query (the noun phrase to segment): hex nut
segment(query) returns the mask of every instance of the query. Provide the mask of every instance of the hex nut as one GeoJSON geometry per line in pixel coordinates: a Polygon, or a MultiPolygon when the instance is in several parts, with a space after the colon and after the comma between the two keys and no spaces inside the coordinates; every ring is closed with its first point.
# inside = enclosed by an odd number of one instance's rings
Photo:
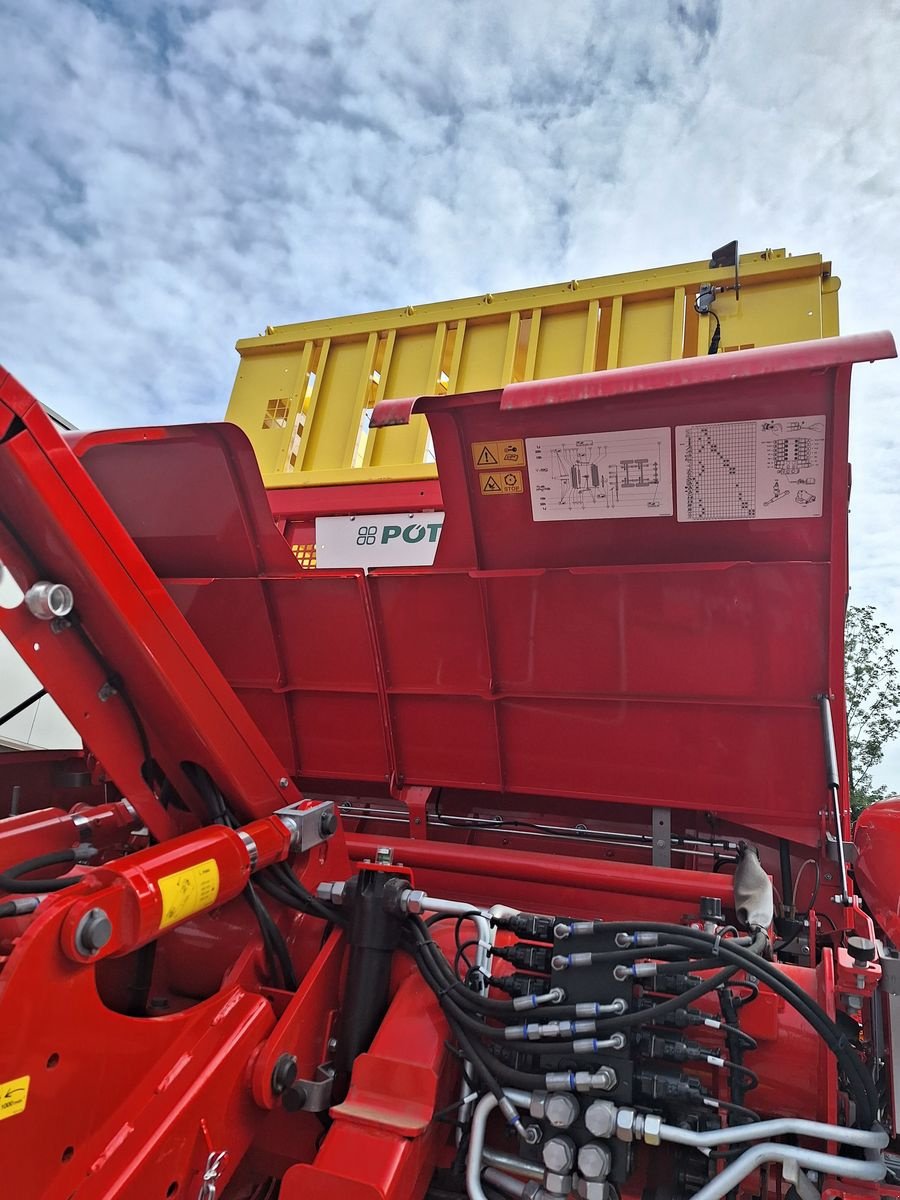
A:
{"type": "Polygon", "coordinates": [[[556,1173],[561,1175],[570,1172],[574,1166],[576,1157],[576,1150],[574,1142],[570,1138],[563,1136],[555,1136],[543,1144],[542,1151],[542,1158],[545,1166],[549,1172],[556,1173]]]}
{"type": "Polygon", "coordinates": [[[544,1105],[544,1116],[550,1125],[558,1129],[567,1129],[578,1119],[580,1107],[574,1096],[569,1093],[556,1093],[548,1096],[544,1105]]]}
{"type": "Polygon", "coordinates": [[[584,1200],[609,1200],[611,1193],[611,1187],[607,1180],[596,1179],[590,1180],[581,1178],[576,1185],[576,1195],[584,1200]]]}
{"type": "Polygon", "coordinates": [[[410,914],[417,915],[422,913],[425,909],[425,903],[427,899],[427,893],[419,889],[409,889],[405,894],[403,898],[403,902],[406,911],[410,914]]]}
{"type": "Polygon", "coordinates": [[[635,1112],[631,1109],[621,1109],[617,1112],[616,1121],[616,1135],[618,1139],[627,1142],[632,1142],[634,1138],[635,1112]]]}
{"type": "Polygon", "coordinates": [[[611,1167],[611,1155],[609,1149],[604,1145],[598,1142],[589,1142],[581,1146],[578,1152],[577,1162],[579,1172],[587,1178],[595,1179],[604,1178],[608,1175],[611,1167]]]}
{"type": "Polygon", "coordinates": [[[604,1138],[612,1137],[615,1133],[616,1127],[616,1106],[609,1100],[596,1100],[590,1104],[585,1115],[585,1125],[589,1133],[595,1137],[604,1138]]]}
{"type": "Polygon", "coordinates": [[[655,1114],[645,1114],[643,1118],[643,1140],[646,1144],[656,1146],[661,1143],[661,1128],[662,1120],[660,1116],[655,1114]]]}
{"type": "Polygon", "coordinates": [[[591,1078],[591,1086],[598,1090],[611,1091],[617,1087],[618,1083],[618,1077],[616,1071],[611,1067],[605,1066],[598,1069],[591,1078]]]}

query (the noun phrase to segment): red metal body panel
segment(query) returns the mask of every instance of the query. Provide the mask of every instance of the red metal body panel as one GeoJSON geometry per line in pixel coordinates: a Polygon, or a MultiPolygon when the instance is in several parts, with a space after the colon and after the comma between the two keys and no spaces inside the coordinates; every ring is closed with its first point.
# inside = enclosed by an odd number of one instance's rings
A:
{"type": "MultiPolygon", "coordinates": [[[[583,916],[699,923],[700,900],[718,898],[731,921],[736,903],[731,875],[701,867],[754,828],[769,870],[781,836],[790,861],[809,858],[822,874],[824,933],[810,901],[812,955],[825,940],[817,969],[789,965],[786,973],[833,1017],[837,1003],[864,1048],[877,1038],[872,1018],[851,1015],[870,1003],[881,973],[851,959],[840,940],[847,930],[871,938],[872,926],[859,907],[837,908],[824,835],[830,824],[817,696],[826,692],[842,710],[841,632],[847,579],[848,397],[850,363],[893,353],[889,337],[873,335],[380,406],[374,425],[427,413],[441,470],[441,490],[424,484],[266,496],[246,439],[230,425],[75,434],[63,439],[15,380],[0,379],[0,557],[24,587],[43,577],[72,586],[77,618],[51,629],[22,607],[0,611],[2,627],[84,734],[115,787],[128,795],[157,841],[132,854],[125,825],[110,840],[123,854],[48,898],[0,944],[0,1020],[17,1035],[0,1045],[0,1082],[29,1077],[29,1104],[0,1126],[8,1192],[26,1200],[121,1200],[198,1195],[209,1156],[224,1153],[216,1186],[230,1200],[255,1200],[278,1177],[282,1200],[421,1200],[452,1131],[433,1117],[457,1092],[440,1003],[408,957],[396,956],[388,1011],[324,1132],[318,1116],[281,1109],[272,1071],[289,1054],[306,1080],[327,1060],[343,996],[344,938],[313,916],[265,899],[301,984],[295,993],[265,982],[262,937],[239,893],[254,868],[289,855],[272,813],[312,783],[353,804],[357,829],[294,857],[304,887],[349,877],[352,866],[391,846],[399,874],[414,868],[416,887],[473,903],[583,916]],[[535,523],[528,494],[484,497],[470,452],[472,442],[824,414],[828,428],[821,518],[688,524],[668,518],[535,523]],[[442,505],[447,517],[434,568],[304,572],[279,529],[326,512],[404,511],[442,505]],[[206,910],[164,922],[160,881],[214,860],[222,883],[206,910]],[[246,821],[260,860],[233,829],[213,825],[182,763],[199,763],[246,821]],[[656,806],[672,811],[684,869],[648,865],[657,845],[626,840],[656,806]],[[107,950],[88,957],[73,942],[79,919],[101,902],[115,928],[107,950]],[[138,946],[157,944],[149,1003],[130,1016],[138,946]],[[144,744],[188,806],[175,806],[147,765],[144,744]],[[572,844],[609,825],[624,842],[572,844]],[[394,825],[387,841],[373,818],[380,800],[394,825]],[[543,834],[534,817],[558,822],[559,838],[543,834]]],[[[795,1012],[765,988],[746,1016],[762,1081],[754,1099],[760,1110],[836,1120],[843,1103],[834,1059],[795,1012]]],[[[76,822],[57,811],[19,817],[0,831],[3,863],[73,842],[76,822]]],[[[889,921],[881,848],[860,842],[860,873],[889,921]]],[[[842,823],[847,824],[845,733],[837,721],[842,823]]],[[[725,1071],[704,1062],[700,1074],[716,1097],[728,1095],[725,1071]]],[[[109,806],[85,816],[115,824],[109,806]]]]}

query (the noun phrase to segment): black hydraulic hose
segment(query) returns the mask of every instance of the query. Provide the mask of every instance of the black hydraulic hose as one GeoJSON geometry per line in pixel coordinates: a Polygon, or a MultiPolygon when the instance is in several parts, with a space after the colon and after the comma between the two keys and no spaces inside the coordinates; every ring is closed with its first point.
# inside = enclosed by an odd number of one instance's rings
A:
{"type": "MultiPolygon", "coordinates": [[[[750,948],[733,944],[732,940],[677,926],[637,922],[630,926],[636,931],[644,930],[662,933],[672,942],[690,949],[697,946],[713,949],[716,956],[732,963],[736,969],[744,969],[764,982],[798,1011],[823,1039],[842,1067],[857,1104],[857,1120],[861,1128],[870,1128],[878,1112],[878,1099],[872,1076],[846,1036],[817,1003],[792,980],[750,948]]],[[[686,992],[680,999],[685,1000],[686,992]]]]}
{"type": "Polygon", "coordinates": [[[81,875],[69,878],[23,879],[21,877],[49,867],[76,863],[84,854],[84,847],[77,851],[72,849],[58,851],[35,857],[8,868],[0,874],[0,891],[15,893],[40,894],[58,891],[81,882],[81,875]]]}

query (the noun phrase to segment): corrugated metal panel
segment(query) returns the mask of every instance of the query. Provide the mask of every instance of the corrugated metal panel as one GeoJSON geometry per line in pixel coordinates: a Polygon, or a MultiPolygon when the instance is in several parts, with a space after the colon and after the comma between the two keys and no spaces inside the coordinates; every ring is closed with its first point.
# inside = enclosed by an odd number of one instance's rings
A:
{"type": "MultiPolygon", "coordinates": [[[[703,283],[727,288],[734,280],[733,267],[713,268],[705,261],[660,269],[275,328],[236,345],[242,358],[226,416],[249,436],[268,488],[433,477],[435,470],[424,419],[415,416],[409,426],[369,430],[370,411],[380,399],[491,389],[510,383],[703,355],[708,351],[715,321],[694,311],[694,299],[703,283]]],[[[717,296],[714,309],[721,323],[721,352],[837,335],[837,280],[819,254],[791,258],[781,249],[740,256],[740,296],[727,289],[717,296]]]]}

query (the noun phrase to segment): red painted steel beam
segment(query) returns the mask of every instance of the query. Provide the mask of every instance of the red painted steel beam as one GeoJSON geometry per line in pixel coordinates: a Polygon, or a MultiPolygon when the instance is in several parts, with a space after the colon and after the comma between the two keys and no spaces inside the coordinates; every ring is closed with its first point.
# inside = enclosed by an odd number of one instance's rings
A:
{"type": "MultiPolygon", "coordinates": [[[[557,856],[551,854],[505,848],[501,854],[492,848],[411,840],[392,840],[383,836],[348,834],[346,838],[351,860],[373,859],[377,847],[392,846],[396,860],[408,867],[450,871],[465,875],[546,884],[549,880],[562,886],[574,886],[596,891],[612,891],[644,897],[679,900],[695,904],[702,896],[722,894],[724,879],[720,874],[557,856]]],[[[730,890],[730,880],[725,885],[730,890]]]]}
{"type": "MultiPolygon", "coordinates": [[[[688,359],[668,361],[552,379],[544,379],[510,384],[500,390],[500,410],[507,411],[553,406],[587,400],[662,391],[800,372],[821,371],[855,363],[897,357],[896,346],[891,332],[881,331],[688,359]]],[[[377,428],[407,423],[414,412],[422,411],[420,403],[431,398],[423,397],[383,400],[373,410],[370,427],[377,428]]],[[[439,397],[443,409],[454,407],[457,397],[439,397]]],[[[472,404],[472,393],[460,398],[460,403],[472,404]]]]}

